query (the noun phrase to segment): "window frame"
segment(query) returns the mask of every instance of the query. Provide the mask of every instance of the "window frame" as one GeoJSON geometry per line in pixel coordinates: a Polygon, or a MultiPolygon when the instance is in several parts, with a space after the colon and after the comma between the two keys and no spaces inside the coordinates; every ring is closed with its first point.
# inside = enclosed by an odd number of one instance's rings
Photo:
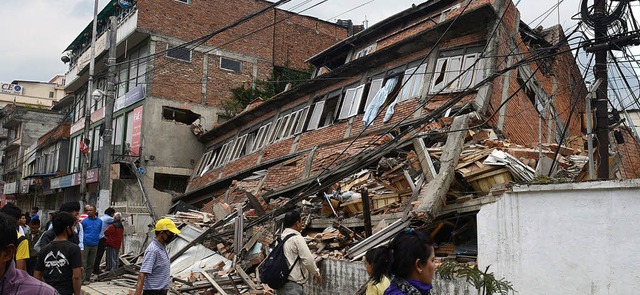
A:
{"type": "Polygon", "coordinates": [[[171,56],[168,54],[177,47],[180,45],[176,46],[175,46],[169,43],[167,43],[165,57],[171,59],[178,61],[189,63],[193,62],[192,61],[193,54],[193,50],[186,47],[180,47],[177,49],[183,49],[188,50],[189,53],[188,60],[177,57],[171,56]]]}
{"type": "Polygon", "coordinates": [[[477,84],[482,70],[483,60],[481,57],[481,51],[482,47],[478,46],[472,46],[459,49],[448,50],[441,53],[439,58],[436,61],[432,78],[431,76],[429,94],[441,94],[459,92],[463,91],[477,84]],[[474,67],[463,73],[468,67],[468,59],[473,59],[474,67]],[[471,75],[467,82],[464,81],[471,75]],[[459,79],[454,79],[459,76],[459,79]]]}
{"type": "Polygon", "coordinates": [[[226,57],[220,56],[219,63],[219,68],[226,71],[236,73],[241,73],[242,71],[242,62],[238,60],[226,57]],[[227,68],[223,67],[223,59],[234,62],[237,62],[239,67],[237,71],[234,69],[227,68]]]}

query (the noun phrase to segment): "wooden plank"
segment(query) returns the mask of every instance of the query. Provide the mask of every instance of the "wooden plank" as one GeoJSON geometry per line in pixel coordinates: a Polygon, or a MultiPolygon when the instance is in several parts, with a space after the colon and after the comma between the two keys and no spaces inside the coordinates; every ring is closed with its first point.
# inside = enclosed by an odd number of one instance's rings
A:
{"type": "Polygon", "coordinates": [[[246,192],[246,196],[251,206],[256,212],[256,213],[258,216],[262,216],[266,213],[263,208],[262,205],[254,195],[249,192],[246,192]]]}
{"type": "Polygon", "coordinates": [[[415,138],[412,142],[422,169],[425,180],[428,182],[434,179],[435,175],[437,174],[429,153],[429,151],[426,147],[422,138],[415,138]]]}
{"type": "Polygon", "coordinates": [[[367,238],[371,236],[372,234],[371,212],[370,200],[369,198],[368,191],[364,188],[361,192],[361,196],[362,200],[364,216],[365,234],[367,238]]]}
{"type": "Polygon", "coordinates": [[[209,275],[207,271],[200,272],[214,287],[221,295],[227,295],[227,294],[221,286],[209,275]]]}
{"type": "Polygon", "coordinates": [[[237,266],[236,264],[235,269],[238,274],[243,280],[245,283],[249,285],[251,289],[255,290],[262,289],[257,285],[256,285],[247,273],[238,265],[237,266]]]}

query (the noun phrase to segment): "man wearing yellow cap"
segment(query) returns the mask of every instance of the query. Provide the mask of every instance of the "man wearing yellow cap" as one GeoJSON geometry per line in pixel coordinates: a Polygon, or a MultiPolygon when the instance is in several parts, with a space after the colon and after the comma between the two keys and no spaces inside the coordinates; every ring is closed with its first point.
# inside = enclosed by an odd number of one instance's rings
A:
{"type": "Polygon", "coordinates": [[[156,237],[149,245],[145,251],[142,264],[137,281],[135,295],[166,295],[169,288],[170,280],[170,259],[166,247],[167,244],[174,240],[175,236],[181,232],[171,220],[166,218],[161,219],[157,222],[154,230],[156,237]]]}

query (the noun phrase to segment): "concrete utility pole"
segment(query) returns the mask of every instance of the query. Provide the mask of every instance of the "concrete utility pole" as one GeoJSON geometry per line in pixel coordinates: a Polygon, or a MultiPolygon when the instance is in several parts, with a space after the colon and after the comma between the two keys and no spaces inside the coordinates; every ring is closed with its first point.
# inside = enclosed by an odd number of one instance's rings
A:
{"type": "MultiPolygon", "coordinates": [[[[97,31],[97,20],[99,0],[95,0],[94,7],[91,42],[88,87],[84,100],[84,128],[82,140],[90,139],[91,109],[91,96],[94,90],[95,57],[95,47],[97,31]]],[[[88,200],[87,193],[87,187],[86,183],[89,164],[89,157],[91,150],[83,156],[81,175],[80,190],[81,199],[85,202],[88,200]]]]}
{"type": "MultiPolygon", "coordinates": [[[[596,129],[598,152],[598,167],[597,172],[599,179],[609,179],[609,141],[608,118],[608,96],[607,98],[608,86],[607,55],[607,49],[603,48],[595,52],[595,59],[594,74],[596,80],[602,80],[596,92],[596,99],[595,103],[596,111],[596,129]]],[[[608,24],[603,22],[597,22],[594,30],[596,42],[605,42],[607,35],[608,24]]],[[[596,16],[607,15],[607,0],[594,0],[594,13],[596,16]]]]}
{"type": "Polygon", "coordinates": [[[112,144],[112,122],[115,99],[115,88],[117,80],[116,62],[117,52],[117,18],[111,15],[110,19],[109,44],[109,52],[107,62],[108,69],[107,86],[107,91],[105,99],[105,115],[104,122],[103,145],[103,155],[99,177],[100,181],[100,187],[98,203],[98,208],[103,210],[109,207],[111,203],[110,193],[111,183],[110,173],[111,169],[113,145],[112,144]]]}

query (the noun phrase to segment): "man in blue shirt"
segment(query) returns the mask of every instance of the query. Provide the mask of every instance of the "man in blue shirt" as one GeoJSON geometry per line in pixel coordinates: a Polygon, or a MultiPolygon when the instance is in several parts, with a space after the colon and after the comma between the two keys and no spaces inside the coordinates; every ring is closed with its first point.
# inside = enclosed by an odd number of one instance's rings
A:
{"type": "Polygon", "coordinates": [[[170,259],[166,247],[166,245],[175,239],[176,235],[180,234],[180,231],[170,219],[165,218],[160,220],[156,223],[155,230],[156,238],[151,242],[145,251],[136,286],[135,295],[166,295],[169,288],[170,280],[170,259]]]}
{"type": "Polygon", "coordinates": [[[104,215],[99,217],[102,222],[102,225],[99,237],[99,240],[96,257],[93,270],[93,274],[100,274],[101,272],[100,268],[100,264],[104,254],[106,245],[106,239],[104,233],[107,227],[114,222],[113,217],[115,213],[115,209],[109,207],[104,211],[104,215]]]}
{"type": "Polygon", "coordinates": [[[98,247],[102,225],[102,220],[96,217],[96,207],[92,205],[88,205],[85,212],[88,216],[81,222],[84,230],[84,240],[83,238],[84,249],[83,258],[85,270],[83,283],[88,284],[92,275],[98,247]]]}
{"type": "Polygon", "coordinates": [[[35,206],[32,209],[31,213],[32,213],[30,220],[27,221],[29,224],[31,220],[40,219],[40,217],[38,213],[39,211],[39,207],[35,206]]]}

